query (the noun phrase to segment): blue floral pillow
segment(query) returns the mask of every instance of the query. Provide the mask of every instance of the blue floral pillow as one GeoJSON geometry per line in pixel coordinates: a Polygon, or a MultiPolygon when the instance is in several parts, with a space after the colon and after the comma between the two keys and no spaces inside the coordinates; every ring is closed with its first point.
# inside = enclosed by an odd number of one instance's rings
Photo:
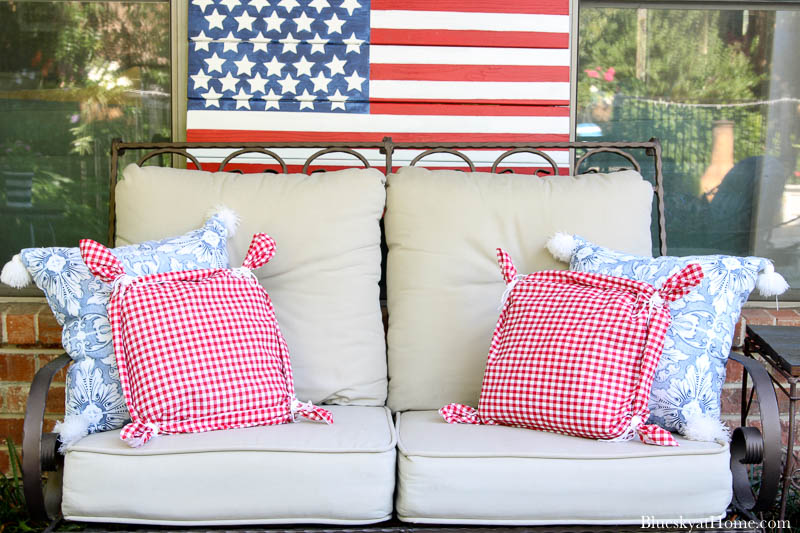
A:
{"type": "Polygon", "coordinates": [[[684,298],[670,304],[672,323],[667,333],[663,353],[654,379],[649,405],[651,412],[650,422],[697,440],[728,440],[728,430],[720,420],[721,392],[734,331],[743,304],[757,285],[765,297],[783,293],[789,287],[768,259],[757,257],[736,257],[721,255],[649,258],[623,254],[591,243],[580,237],[558,234],[547,243],[555,258],[570,262],[570,270],[597,273],[644,281],[659,288],[667,278],[692,262],[700,264],[705,277],[697,289],[684,298]]]}
{"type": "MultiPolygon", "coordinates": [[[[56,427],[62,442],[62,451],[87,434],[120,428],[130,419],[122,392],[112,345],[112,336],[106,308],[113,286],[94,277],[82,259],[78,248],[25,248],[3,271],[3,281],[17,287],[24,286],[27,277],[24,271],[15,278],[10,275],[12,263],[19,259],[37,286],[44,292],[57,321],[63,326],[62,345],[75,362],[69,367],[67,375],[65,420],[56,427]]],[[[137,276],[170,271],[228,267],[227,240],[235,227],[235,216],[230,210],[223,210],[213,216],[200,228],[178,237],[115,248],[111,251],[123,264],[128,274],[137,276]]]]}

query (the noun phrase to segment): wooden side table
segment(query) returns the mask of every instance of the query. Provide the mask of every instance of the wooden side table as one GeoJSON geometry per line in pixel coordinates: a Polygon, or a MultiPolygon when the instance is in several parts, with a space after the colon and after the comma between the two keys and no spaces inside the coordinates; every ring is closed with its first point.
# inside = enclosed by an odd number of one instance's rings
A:
{"type": "MultiPolygon", "coordinates": [[[[800,380],[800,327],[784,326],[747,326],[744,347],[744,354],[751,357],[756,353],[760,355],[768,365],[768,370],[774,384],[789,398],[789,414],[786,457],[782,476],[779,520],[784,520],[789,487],[790,483],[796,491],[800,489],[794,478],[800,474],[798,458],[794,453],[795,429],[795,402],[799,400],[797,387],[800,380]]],[[[742,416],[745,417],[749,406],[745,397],[746,381],[742,401],[742,416]]]]}

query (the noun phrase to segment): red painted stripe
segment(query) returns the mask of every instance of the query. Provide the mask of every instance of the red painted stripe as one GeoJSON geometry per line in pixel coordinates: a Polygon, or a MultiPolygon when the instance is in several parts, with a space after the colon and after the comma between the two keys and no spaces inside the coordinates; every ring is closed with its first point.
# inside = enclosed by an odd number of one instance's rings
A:
{"type": "Polygon", "coordinates": [[[370,67],[370,79],[377,80],[452,81],[499,82],[569,82],[570,72],[569,66],[533,66],[465,65],[394,64],[378,64],[372,63],[370,67]]]}
{"type": "Polygon", "coordinates": [[[402,4],[394,0],[371,0],[371,10],[399,10],[464,12],[499,13],[546,14],[569,15],[569,2],[565,0],[517,0],[512,2],[495,0],[482,1],[474,0],[437,0],[434,4],[429,0],[403,0],[402,4]]]}
{"type": "MultiPolygon", "coordinates": [[[[281,168],[277,165],[245,163],[240,164],[230,163],[225,168],[226,173],[236,170],[240,170],[245,173],[260,173],[266,170],[272,170],[280,172],[281,168]]],[[[535,170],[541,170],[550,171],[550,166],[544,166],[539,168],[523,167],[509,167],[501,166],[500,170],[513,169],[515,173],[532,175],[535,170]]],[[[350,166],[312,165],[309,169],[313,171],[319,168],[323,168],[327,171],[334,171],[352,168],[364,168],[361,166],[350,166]]],[[[220,163],[216,163],[202,162],[201,166],[203,170],[214,172],[218,171],[220,163]]],[[[433,170],[466,170],[466,164],[462,165],[455,165],[451,167],[429,167],[433,170]]],[[[287,169],[288,173],[302,173],[302,165],[287,165],[287,169]]],[[[476,172],[491,172],[491,166],[476,166],[476,172]]],[[[570,169],[563,167],[559,167],[559,175],[568,175],[570,169]]],[[[385,172],[385,166],[374,166],[375,169],[385,172]]],[[[193,163],[187,163],[187,168],[192,169],[196,168],[193,163]]],[[[417,166],[425,167],[424,163],[417,166]]],[[[397,166],[392,168],[396,171],[397,166]]]]}
{"type": "Polygon", "coordinates": [[[511,32],[464,30],[434,30],[430,29],[420,30],[371,28],[370,33],[371,44],[376,45],[458,46],[518,48],[552,48],[567,49],[569,44],[569,33],[530,32],[511,32]]]}
{"type": "Polygon", "coordinates": [[[375,115],[381,114],[396,115],[428,115],[432,116],[443,115],[468,116],[555,116],[564,117],[569,116],[569,106],[496,105],[481,104],[483,105],[413,103],[402,103],[393,101],[373,101],[370,105],[370,114],[375,115]]]}
{"type": "MultiPolygon", "coordinates": [[[[553,99],[531,100],[493,99],[451,100],[441,100],[429,99],[425,101],[431,104],[442,104],[471,105],[509,105],[521,107],[526,106],[542,107],[551,106],[569,106],[569,100],[557,100],[553,99]]],[[[376,98],[371,100],[371,107],[377,103],[420,103],[420,100],[405,98],[381,99],[376,98]]]]}
{"type": "Polygon", "coordinates": [[[379,143],[384,136],[389,136],[396,142],[507,142],[511,143],[534,142],[557,142],[568,141],[568,134],[507,134],[485,133],[417,133],[395,132],[367,133],[343,132],[298,132],[192,129],[187,131],[187,141],[194,142],[229,141],[234,140],[238,142],[374,142],[379,143]]]}

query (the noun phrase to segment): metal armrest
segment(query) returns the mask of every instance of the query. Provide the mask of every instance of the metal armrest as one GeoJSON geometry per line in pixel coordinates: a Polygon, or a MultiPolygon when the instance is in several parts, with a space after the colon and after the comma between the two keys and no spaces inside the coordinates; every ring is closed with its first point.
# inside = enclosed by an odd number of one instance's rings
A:
{"type": "Polygon", "coordinates": [[[734,430],[731,443],[731,469],[733,477],[733,504],[740,509],[751,512],[762,512],[773,506],[779,489],[782,463],[782,441],[780,419],[777,399],[771,378],[765,367],[756,360],[741,354],[731,353],[730,359],[742,365],[745,369],[742,402],[746,402],[746,382],[748,374],[752,380],[757,399],[762,430],[752,427],[745,427],[746,420],[743,413],[742,426],[734,430]],[[753,492],[746,465],[762,463],[761,480],[757,496],[753,492]]]}
{"type": "MultiPolygon", "coordinates": [[[[47,520],[58,514],[60,503],[60,488],[55,498],[49,498],[44,494],[42,484],[42,471],[55,471],[59,473],[63,458],[57,453],[58,437],[56,433],[42,433],[47,396],[53,377],[71,361],[70,357],[65,353],[46,365],[37,372],[31,385],[26,408],[23,431],[23,453],[22,468],[24,495],[30,516],[36,520],[47,520]]],[[[60,484],[60,479],[52,479],[52,483],[60,484]]],[[[53,478],[60,478],[58,474],[53,478]]]]}

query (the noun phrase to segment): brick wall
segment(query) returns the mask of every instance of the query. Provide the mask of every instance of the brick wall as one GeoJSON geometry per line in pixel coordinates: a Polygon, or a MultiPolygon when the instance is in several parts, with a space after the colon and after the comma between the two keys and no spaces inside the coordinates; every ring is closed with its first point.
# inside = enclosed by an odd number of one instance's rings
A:
{"type": "MultiPolygon", "coordinates": [[[[9,298],[0,303],[0,324],[2,331],[0,346],[0,472],[10,471],[9,459],[5,440],[10,437],[21,450],[23,420],[28,391],[35,372],[64,351],[60,348],[61,330],[44,299],[22,298],[9,298]]],[[[64,404],[65,371],[61,371],[54,379],[48,399],[46,411],[45,430],[51,432],[56,420],[63,418],[64,404]]]]}
{"type": "MultiPolygon", "coordinates": [[[[800,326],[800,308],[793,303],[787,304],[783,303],[780,310],[776,310],[774,304],[769,307],[748,307],[743,310],[734,336],[733,345],[734,350],[740,351],[743,344],[746,325],[765,325],[800,326]]],[[[742,370],[740,365],[730,361],[727,366],[726,382],[723,387],[722,406],[722,418],[732,428],[740,425],[741,386],[742,370]]],[[[784,444],[786,444],[788,419],[788,400],[786,395],[776,388],[776,392],[780,410],[784,444]]],[[[752,410],[748,424],[758,427],[757,408],[752,410]]],[[[782,385],[787,386],[786,382],[782,380],[782,385]]]]}
{"type": "MultiPolygon", "coordinates": [[[[44,299],[26,298],[7,298],[0,301],[0,319],[2,330],[2,341],[0,345],[0,445],[0,471],[7,472],[10,467],[4,438],[9,437],[17,444],[21,446],[23,419],[28,391],[35,372],[62,352],[60,348],[61,328],[55,320],[44,299]]],[[[744,325],[785,325],[800,326],[800,308],[787,308],[785,303],[783,309],[751,307],[744,309],[734,339],[734,348],[742,346],[744,335],[744,325]]],[[[729,363],[727,380],[723,392],[723,418],[732,428],[739,425],[741,368],[738,364],[729,363]]],[[[48,401],[46,412],[45,429],[50,432],[56,420],[63,418],[64,404],[65,371],[61,371],[54,379],[48,401]]],[[[779,401],[786,424],[786,397],[779,393],[779,401]]]]}

